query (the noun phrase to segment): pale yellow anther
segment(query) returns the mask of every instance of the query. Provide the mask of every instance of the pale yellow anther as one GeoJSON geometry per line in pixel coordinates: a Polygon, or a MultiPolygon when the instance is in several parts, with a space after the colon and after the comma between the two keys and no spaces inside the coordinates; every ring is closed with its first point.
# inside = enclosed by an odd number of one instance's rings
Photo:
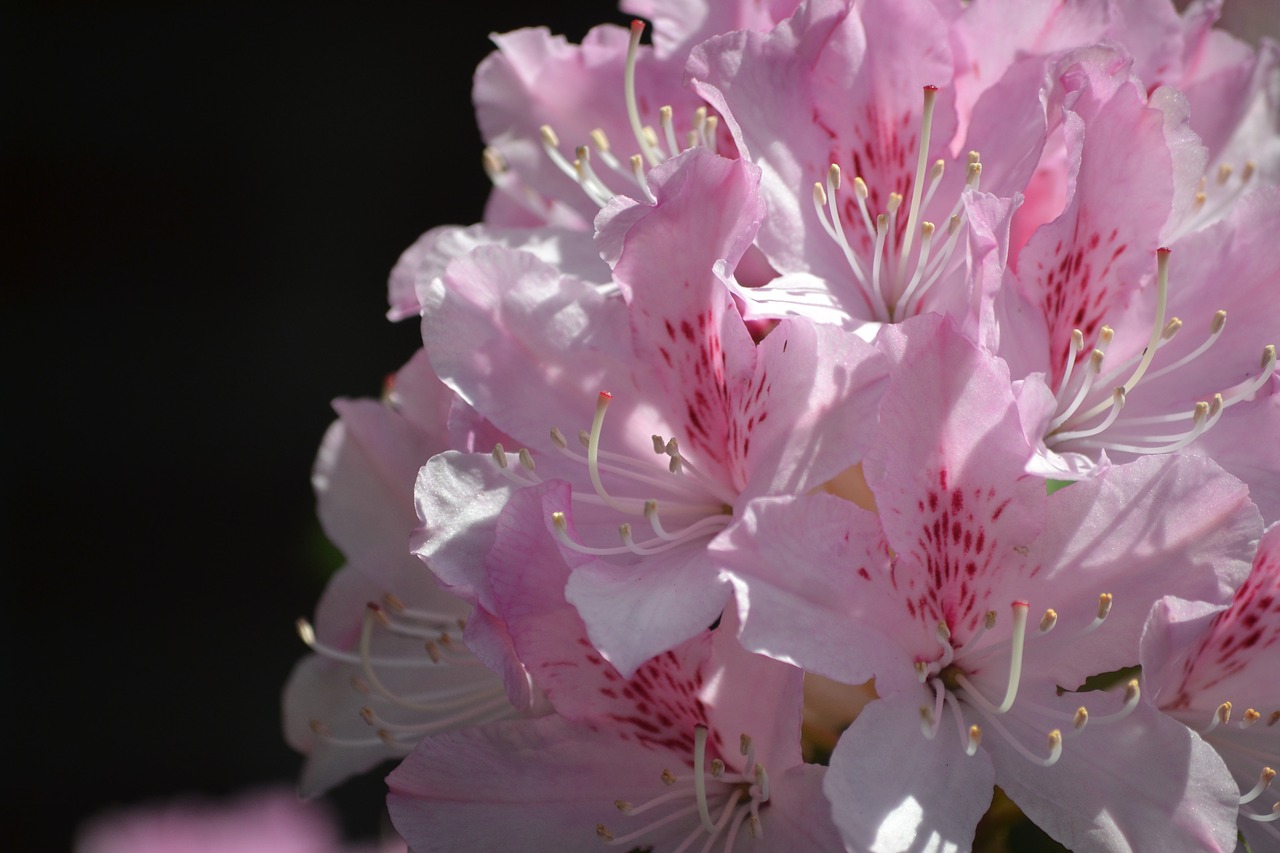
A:
{"type": "Polygon", "coordinates": [[[903,201],[903,196],[899,193],[891,192],[888,201],[888,211],[891,213],[895,213],[900,207],[903,201]]]}
{"type": "Polygon", "coordinates": [[[500,468],[505,469],[508,467],[508,462],[504,447],[501,443],[496,443],[492,451],[492,455],[496,463],[500,468]]]}
{"type": "Polygon", "coordinates": [[[967,164],[971,166],[980,163],[980,153],[975,150],[969,150],[967,157],[967,164]]]}
{"type": "Polygon", "coordinates": [[[1079,730],[1083,729],[1088,722],[1089,716],[1087,709],[1083,705],[1077,709],[1073,718],[1073,725],[1074,729],[1079,730]]]}
{"type": "Polygon", "coordinates": [[[619,799],[614,801],[615,807],[621,812],[625,813],[631,810],[632,804],[626,801],[619,799]]]}
{"type": "Polygon", "coordinates": [[[829,167],[827,177],[827,181],[830,182],[833,188],[838,189],[841,184],[841,170],[839,166],[833,163],[829,167]]]}
{"type": "Polygon", "coordinates": [[[1249,708],[1244,713],[1242,721],[1242,726],[1250,726],[1257,722],[1261,718],[1261,714],[1253,708],[1249,708]]]}
{"type": "Polygon", "coordinates": [[[751,747],[752,741],[749,735],[742,733],[740,736],[739,748],[742,755],[747,755],[751,747]]]}
{"type": "Polygon", "coordinates": [[[1226,310],[1218,310],[1215,314],[1213,319],[1211,322],[1211,333],[1214,334],[1220,333],[1225,325],[1227,314],[1226,310]]]}
{"type": "Polygon", "coordinates": [[[609,140],[603,129],[597,128],[591,131],[589,135],[598,152],[605,153],[609,152],[610,148],[609,140]]]}
{"type": "Polygon", "coordinates": [[[929,221],[923,221],[921,225],[921,232],[924,237],[930,237],[935,233],[936,227],[934,223],[929,221]]]}
{"type": "Polygon", "coordinates": [[[665,785],[670,786],[676,784],[677,778],[668,769],[664,769],[661,776],[662,781],[665,785]]]}
{"type": "Polygon", "coordinates": [[[995,627],[997,619],[997,612],[994,610],[988,610],[984,615],[983,625],[985,629],[989,630],[995,627]]]}
{"type": "Polygon", "coordinates": [[[482,153],[482,165],[487,175],[492,179],[504,174],[507,170],[507,163],[498,150],[492,147],[486,147],[482,153]]]}
{"type": "Polygon", "coordinates": [[[599,837],[606,841],[614,841],[614,835],[606,828],[604,824],[596,824],[596,832],[599,837]]]}
{"type": "Polygon", "coordinates": [[[1219,185],[1225,184],[1230,178],[1234,171],[1231,165],[1227,164],[1222,164],[1218,167],[1217,176],[1217,181],[1219,185]]]}
{"type": "Polygon", "coordinates": [[[1108,615],[1112,606],[1113,598],[1112,594],[1108,593],[1103,593],[1099,595],[1097,614],[1097,619],[1105,619],[1108,615]]]}
{"type": "Polygon", "coordinates": [[[553,444],[560,449],[567,449],[567,441],[561,431],[557,427],[552,427],[550,431],[550,437],[553,444]]]}
{"type": "Polygon", "coordinates": [[[725,768],[724,762],[721,759],[717,758],[712,760],[709,771],[712,776],[717,778],[724,774],[725,768]]]}
{"type": "Polygon", "coordinates": [[[861,177],[855,175],[854,184],[854,193],[860,198],[864,200],[868,197],[869,191],[865,182],[861,177]]]}
{"type": "Polygon", "coordinates": [[[813,183],[813,196],[814,202],[817,206],[822,207],[826,206],[828,202],[828,198],[825,190],[823,186],[820,182],[813,183]]]}
{"type": "Polygon", "coordinates": [[[540,127],[541,137],[545,145],[554,148],[559,147],[559,140],[557,135],[551,126],[545,124],[540,127]]]}
{"type": "Polygon", "coordinates": [[[1046,633],[1053,629],[1056,625],[1058,618],[1056,611],[1050,608],[1045,611],[1040,622],[1039,627],[1040,633],[1046,633]]]}
{"type": "Polygon", "coordinates": [[[1124,700],[1126,704],[1136,702],[1140,694],[1140,685],[1138,679],[1132,679],[1126,684],[1124,696],[1124,700]]]}
{"type": "Polygon", "coordinates": [[[1241,174],[1241,182],[1244,183],[1248,182],[1254,175],[1257,167],[1254,161],[1251,160],[1244,163],[1241,174]]]}
{"type": "Polygon", "coordinates": [[[1230,701],[1226,701],[1219,706],[1216,712],[1216,716],[1219,723],[1224,725],[1229,722],[1232,709],[1232,704],[1230,701]]]}
{"type": "Polygon", "coordinates": [[[1162,339],[1167,340],[1172,339],[1180,330],[1183,324],[1180,318],[1174,317],[1169,320],[1162,332],[1162,339]]]}
{"type": "Polygon", "coordinates": [[[935,161],[930,171],[930,179],[935,180],[939,179],[943,176],[945,169],[945,165],[944,160],[941,158],[935,161]]]}

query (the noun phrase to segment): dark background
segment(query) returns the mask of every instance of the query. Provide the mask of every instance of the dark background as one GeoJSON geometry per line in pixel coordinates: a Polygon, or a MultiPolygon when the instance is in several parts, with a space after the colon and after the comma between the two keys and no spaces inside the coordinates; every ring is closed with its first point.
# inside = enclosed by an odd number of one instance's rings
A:
{"type": "MultiPolygon", "coordinates": [[[[478,221],[487,189],[470,102],[470,73],[490,48],[487,33],[542,23],[578,41],[592,22],[627,20],[604,1],[567,15],[553,5],[512,2],[316,5],[4,2],[0,14],[0,349],[5,380],[2,413],[0,651],[0,846],[5,850],[68,850],[76,825],[95,812],[196,792],[218,796],[271,782],[291,783],[301,764],[280,738],[280,685],[304,649],[293,631],[295,617],[310,614],[328,573],[339,563],[315,523],[308,473],[336,396],[372,396],[417,346],[417,326],[385,321],[385,279],[399,252],[431,225],[478,221]]],[[[377,773],[335,795],[353,837],[376,833],[383,782],[377,773]]]]}

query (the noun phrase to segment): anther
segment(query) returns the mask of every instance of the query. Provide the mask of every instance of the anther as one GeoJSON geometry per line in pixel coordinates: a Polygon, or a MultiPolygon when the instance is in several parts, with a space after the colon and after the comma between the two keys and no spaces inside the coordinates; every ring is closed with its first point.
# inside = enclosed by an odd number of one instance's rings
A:
{"type": "Polygon", "coordinates": [[[1076,710],[1072,723],[1073,727],[1077,732],[1083,730],[1087,724],[1089,719],[1089,714],[1086,707],[1082,706],[1076,710]]]}
{"type": "Polygon", "coordinates": [[[1208,727],[1200,733],[1207,734],[1213,731],[1219,725],[1226,725],[1230,720],[1232,704],[1229,700],[1221,704],[1216,710],[1208,727]]]}
{"type": "Polygon", "coordinates": [[[596,832],[599,837],[606,841],[614,841],[614,835],[606,828],[604,824],[596,824],[596,832]]]}
{"type": "Polygon", "coordinates": [[[1252,708],[1246,710],[1240,723],[1238,724],[1240,728],[1246,728],[1251,726],[1257,722],[1261,717],[1261,713],[1252,708]]]}
{"type": "Polygon", "coordinates": [[[671,786],[676,783],[677,779],[668,769],[664,769],[661,775],[661,779],[664,785],[671,786]]]}
{"type": "Polygon", "coordinates": [[[1109,593],[1103,593],[1099,595],[1099,599],[1096,618],[1099,622],[1106,619],[1109,614],[1113,600],[1113,595],[1109,593]]]}
{"type": "Polygon", "coordinates": [[[1280,710],[1279,710],[1272,713],[1268,719],[1267,726],[1270,727],[1276,725],[1280,720],[1280,710]]]}
{"type": "Polygon", "coordinates": [[[526,448],[522,448],[518,454],[521,465],[527,470],[531,472],[535,471],[535,463],[530,451],[526,448]]]}
{"type": "Polygon", "coordinates": [[[624,814],[629,812],[632,808],[632,804],[626,801],[619,799],[614,801],[615,808],[624,814]]]}
{"type": "Polygon", "coordinates": [[[1046,634],[1056,626],[1058,619],[1056,611],[1051,608],[1046,610],[1040,622],[1039,629],[1042,634],[1046,634]]]}
{"type": "Polygon", "coordinates": [[[500,443],[496,443],[492,451],[492,455],[495,461],[501,469],[506,469],[508,466],[508,462],[506,454],[502,444],[500,443]]]}
{"type": "Polygon", "coordinates": [[[967,755],[972,756],[976,754],[982,738],[982,730],[978,725],[974,724],[969,727],[967,740],[965,750],[967,755]]]}
{"type": "Polygon", "coordinates": [[[995,627],[997,619],[997,612],[994,610],[988,610],[984,615],[984,619],[983,624],[985,629],[989,630],[995,627]]]}

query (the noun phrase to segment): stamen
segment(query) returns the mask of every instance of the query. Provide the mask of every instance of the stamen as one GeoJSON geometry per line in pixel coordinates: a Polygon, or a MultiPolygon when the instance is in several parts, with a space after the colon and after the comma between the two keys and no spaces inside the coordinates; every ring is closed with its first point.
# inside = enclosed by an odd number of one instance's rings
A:
{"type": "Polygon", "coordinates": [[[704,770],[706,743],[708,731],[707,727],[699,725],[695,729],[694,767],[693,771],[698,810],[704,829],[710,833],[714,833],[716,828],[710,817],[707,803],[704,770]]]}
{"type": "Polygon", "coordinates": [[[1227,724],[1230,720],[1232,705],[1231,701],[1225,701],[1217,708],[1211,721],[1207,728],[1201,730],[1201,734],[1207,734],[1215,730],[1218,726],[1227,724]]]}
{"type": "Polygon", "coordinates": [[[635,88],[635,73],[640,41],[644,28],[644,22],[637,19],[632,21],[630,28],[630,39],[626,58],[624,76],[624,93],[629,122],[641,152],[653,167],[663,161],[652,148],[641,122],[635,88]]]}
{"type": "MultiPolygon", "coordinates": [[[[1147,346],[1142,353],[1142,357],[1135,371],[1123,385],[1124,393],[1130,393],[1142,378],[1154,357],[1164,329],[1168,292],[1168,273],[1170,249],[1163,247],[1157,250],[1157,299],[1154,322],[1147,346]]],[[[1096,416],[1106,410],[1110,403],[1102,403],[1081,415],[1082,420],[1096,416]]]]}
{"type": "Polygon", "coordinates": [[[1241,721],[1237,724],[1239,728],[1244,729],[1252,726],[1261,718],[1261,714],[1253,708],[1249,708],[1245,712],[1241,721]]]}
{"type": "Polygon", "coordinates": [[[1276,771],[1270,767],[1264,767],[1255,786],[1247,793],[1240,796],[1239,804],[1244,805],[1253,801],[1269,788],[1276,775],[1276,771]]]}
{"type": "Polygon", "coordinates": [[[979,693],[964,674],[956,674],[956,680],[979,706],[994,714],[1004,714],[1013,706],[1020,682],[1027,616],[1030,605],[1024,601],[1016,601],[1012,603],[1013,615],[1013,623],[1010,653],[1010,670],[1006,692],[1003,700],[997,707],[979,693]]]}
{"type": "Polygon", "coordinates": [[[1138,679],[1132,679],[1126,685],[1124,696],[1124,704],[1120,710],[1108,715],[1094,717],[1094,722],[1098,724],[1116,722],[1130,715],[1139,703],[1141,693],[1138,679]]]}
{"type": "Polygon", "coordinates": [[[934,109],[938,88],[934,85],[925,85],[923,89],[923,102],[920,138],[916,174],[913,183],[911,203],[899,263],[904,268],[911,251],[915,224],[918,218],[921,204],[934,109]]]}
{"type": "Polygon", "coordinates": [[[681,149],[677,142],[673,122],[673,108],[669,105],[664,105],[659,109],[660,121],[660,126],[662,127],[668,147],[668,153],[670,157],[680,153],[681,149]]]}
{"type": "Polygon", "coordinates": [[[965,748],[967,755],[972,756],[976,753],[981,741],[982,732],[980,727],[975,724],[969,727],[967,737],[965,748]]]}
{"type": "Polygon", "coordinates": [[[1273,806],[1269,814],[1261,815],[1241,810],[1240,815],[1259,822],[1271,822],[1280,820],[1280,801],[1277,801],[1273,806]]]}

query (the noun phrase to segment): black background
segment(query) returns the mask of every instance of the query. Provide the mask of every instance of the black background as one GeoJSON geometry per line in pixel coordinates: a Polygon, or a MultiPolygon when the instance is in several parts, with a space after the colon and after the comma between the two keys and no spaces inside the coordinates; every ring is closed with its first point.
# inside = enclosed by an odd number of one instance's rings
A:
{"type": "MultiPolygon", "coordinates": [[[[4,374],[0,531],[3,536],[0,673],[0,847],[6,850],[66,850],[79,823],[98,811],[196,791],[215,796],[295,777],[301,762],[280,739],[280,686],[303,649],[292,629],[296,616],[309,614],[338,556],[327,548],[315,520],[308,473],[335,396],[371,396],[416,347],[417,325],[386,321],[385,278],[400,251],[432,225],[478,221],[487,189],[470,102],[470,73],[490,48],[488,33],[541,23],[578,41],[591,23],[627,20],[606,2],[564,13],[551,4],[422,2],[403,6],[8,2],[0,6],[0,343],[4,374]]],[[[375,833],[383,784],[378,774],[336,792],[350,835],[375,833]]]]}

